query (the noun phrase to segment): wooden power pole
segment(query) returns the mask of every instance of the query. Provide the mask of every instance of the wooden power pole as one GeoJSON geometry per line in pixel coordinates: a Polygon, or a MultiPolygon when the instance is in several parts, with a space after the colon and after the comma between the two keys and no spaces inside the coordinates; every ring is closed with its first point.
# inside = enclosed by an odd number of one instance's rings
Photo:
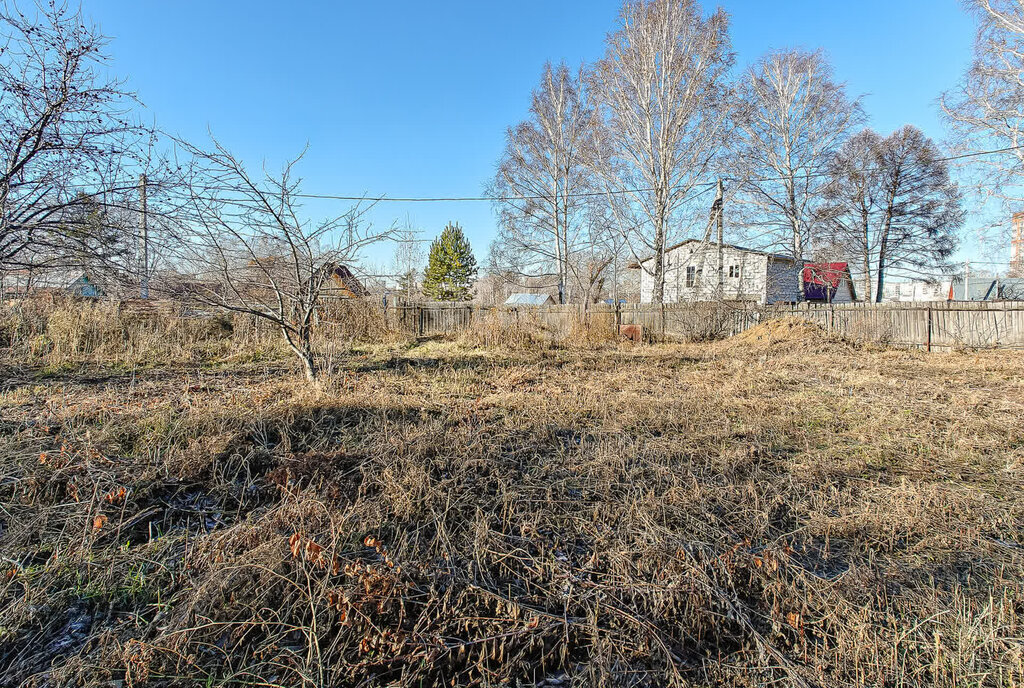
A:
{"type": "Polygon", "coordinates": [[[145,174],[141,174],[139,181],[140,219],[140,241],[141,245],[140,256],[140,295],[142,299],[148,299],[149,293],[149,272],[148,237],[147,198],[147,180],[145,174]]]}

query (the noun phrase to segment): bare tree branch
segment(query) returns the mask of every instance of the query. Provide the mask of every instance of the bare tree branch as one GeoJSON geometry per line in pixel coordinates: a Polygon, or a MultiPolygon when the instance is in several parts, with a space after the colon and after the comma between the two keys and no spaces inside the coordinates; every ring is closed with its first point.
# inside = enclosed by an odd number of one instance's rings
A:
{"type": "Polygon", "coordinates": [[[273,323],[301,362],[307,379],[314,380],[318,372],[313,350],[313,336],[317,321],[317,310],[333,284],[353,291],[353,270],[363,247],[390,237],[393,229],[379,231],[362,221],[372,205],[357,204],[340,215],[314,223],[303,218],[298,200],[300,182],[292,174],[302,155],[288,162],[278,176],[265,171],[261,177],[251,176],[244,164],[214,138],[208,150],[180,140],[177,145],[191,159],[182,182],[189,212],[183,212],[179,234],[178,264],[197,275],[193,295],[204,303],[233,312],[246,313],[273,323]]]}
{"type": "Polygon", "coordinates": [[[653,301],[664,302],[664,256],[670,224],[684,207],[695,184],[708,181],[712,164],[722,151],[728,123],[728,102],[725,81],[733,60],[727,33],[728,19],[721,9],[705,19],[696,0],[648,0],[624,5],[617,30],[609,36],[605,56],[594,69],[594,90],[608,119],[609,152],[598,169],[609,189],[625,190],[609,196],[622,206],[616,212],[626,226],[634,218],[646,219],[630,237],[653,249],[653,301]]]}

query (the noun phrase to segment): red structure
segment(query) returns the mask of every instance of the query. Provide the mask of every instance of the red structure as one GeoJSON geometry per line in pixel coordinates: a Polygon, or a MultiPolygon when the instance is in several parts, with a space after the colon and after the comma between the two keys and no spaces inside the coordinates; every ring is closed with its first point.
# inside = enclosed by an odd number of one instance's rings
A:
{"type": "Polygon", "coordinates": [[[843,302],[856,300],[848,263],[842,262],[835,263],[814,263],[805,265],[802,276],[806,300],[828,302],[843,301],[843,302]],[[840,292],[841,287],[846,292],[840,292]]]}

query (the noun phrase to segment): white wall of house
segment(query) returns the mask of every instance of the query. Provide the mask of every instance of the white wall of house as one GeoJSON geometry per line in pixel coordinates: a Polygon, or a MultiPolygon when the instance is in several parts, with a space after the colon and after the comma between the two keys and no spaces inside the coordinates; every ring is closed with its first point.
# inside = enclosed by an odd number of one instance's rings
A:
{"type": "MultiPolygon", "coordinates": [[[[762,253],[746,251],[730,246],[723,246],[723,299],[751,301],[764,304],[784,300],[799,300],[799,268],[791,261],[780,261],[762,253]]],[[[717,279],[718,251],[716,245],[703,245],[698,241],[676,247],[666,253],[664,302],[672,303],[717,300],[717,279]]],[[[653,258],[643,262],[640,272],[641,303],[651,303],[654,299],[653,258]]]]}
{"type": "Polygon", "coordinates": [[[947,300],[950,289],[950,281],[931,283],[920,280],[899,282],[887,282],[883,284],[883,300],[887,302],[924,302],[943,301],[947,300]]]}

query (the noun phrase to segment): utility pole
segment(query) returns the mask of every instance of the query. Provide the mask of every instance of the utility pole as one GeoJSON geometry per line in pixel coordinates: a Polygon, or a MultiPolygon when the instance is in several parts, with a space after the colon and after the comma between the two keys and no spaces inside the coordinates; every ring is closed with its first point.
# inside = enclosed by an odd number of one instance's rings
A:
{"type": "Polygon", "coordinates": [[[970,271],[970,261],[965,261],[964,286],[964,300],[967,301],[971,300],[970,295],[969,289],[970,271]]]}
{"type": "Polygon", "coordinates": [[[141,174],[139,181],[140,219],[140,240],[141,244],[140,259],[140,295],[142,299],[148,299],[149,295],[149,263],[148,240],[147,195],[147,180],[145,174],[141,174]]]}
{"type": "Polygon", "coordinates": [[[724,301],[724,254],[723,250],[724,230],[723,208],[724,200],[724,189],[722,180],[718,179],[716,198],[714,204],[717,209],[717,293],[719,301],[724,301]]]}

